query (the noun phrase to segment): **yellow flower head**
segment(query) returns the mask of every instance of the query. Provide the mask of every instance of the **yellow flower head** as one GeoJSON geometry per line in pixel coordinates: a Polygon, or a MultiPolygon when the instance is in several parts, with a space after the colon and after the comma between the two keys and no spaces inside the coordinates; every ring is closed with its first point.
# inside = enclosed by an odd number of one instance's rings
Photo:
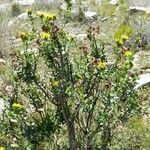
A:
{"type": "Polygon", "coordinates": [[[102,69],[106,68],[106,62],[102,62],[100,60],[97,65],[98,68],[102,69]]]}
{"type": "Polygon", "coordinates": [[[130,57],[134,54],[130,51],[127,51],[123,54],[127,57],[130,57]]]}
{"type": "Polygon", "coordinates": [[[58,87],[59,83],[59,81],[53,81],[52,84],[53,87],[58,87]]]}
{"type": "Polygon", "coordinates": [[[23,41],[28,40],[28,39],[33,38],[34,34],[30,32],[19,32],[19,36],[23,41]]]}
{"type": "Polygon", "coordinates": [[[19,34],[21,39],[24,40],[28,39],[27,38],[27,33],[25,32],[20,32],[19,34]]]}
{"type": "Polygon", "coordinates": [[[57,19],[55,18],[57,17],[53,14],[51,14],[47,13],[45,17],[50,21],[53,20],[57,19]]]}
{"type": "Polygon", "coordinates": [[[36,13],[38,17],[39,16],[41,18],[43,18],[45,14],[45,13],[41,11],[37,11],[36,13]]]}
{"type": "Polygon", "coordinates": [[[5,148],[1,146],[0,145],[0,150],[5,150],[5,148]]]}
{"type": "Polygon", "coordinates": [[[28,15],[31,15],[32,13],[32,9],[31,8],[26,11],[28,15]]]}
{"type": "Polygon", "coordinates": [[[121,37],[122,40],[128,40],[129,38],[126,34],[122,34],[121,37]]]}
{"type": "Polygon", "coordinates": [[[17,110],[21,110],[23,107],[21,104],[17,103],[13,103],[12,106],[12,108],[17,110]]]}
{"type": "Polygon", "coordinates": [[[122,39],[115,39],[116,43],[119,45],[123,45],[124,43],[122,39]]]}
{"type": "Polygon", "coordinates": [[[50,36],[50,34],[46,32],[42,32],[40,35],[41,39],[48,39],[50,36]]]}
{"type": "Polygon", "coordinates": [[[57,19],[55,18],[57,17],[53,14],[47,13],[48,12],[37,11],[36,15],[37,13],[37,17],[38,16],[43,19],[44,18],[48,20],[49,21],[57,19]]]}

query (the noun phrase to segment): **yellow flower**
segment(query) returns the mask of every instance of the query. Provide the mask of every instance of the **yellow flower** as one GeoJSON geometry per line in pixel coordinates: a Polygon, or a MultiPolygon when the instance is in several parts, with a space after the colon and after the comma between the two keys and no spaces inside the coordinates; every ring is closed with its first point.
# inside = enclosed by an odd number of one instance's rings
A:
{"type": "Polygon", "coordinates": [[[130,51],[127,51],[123,54],[127,57],[130,57],[134,54],[130,51]]]}
{"type": "Polygon", "coordinates": [[[32,13],[32,9],[31,8],[26,11],[28,15],[31,15],[32,13]]]}
{"type": "Polygon", "coordinates": [[[46,17],[48,20],[52,20],[53,16],[51,14],[47,14],[46,17]]]}
{"type": "Polygon", "coordinates": [[[53,20],[57,19],[55,18],[57,17],[53,14],[51,14],[47,13],[45,17],[50,21],[53,20]]]}
{"type": "Polygon", "coordinates": [[[43,19],[44,18],[48,20],[49,21],[57,19],[55,18],[57,17],[53,14],[47,13],[48,12],[37,11],[36,15],[37,13],[37,17],[38,16],[43,19]]]}
{"type": "Polygon", "coordinates": [[[34,34],[30,32],[19,32],[19,35],[20,37],[23,41],[28,40],[31,38],[33,38],[34,34]]]}
{"type": "Polygon", "coordinates": [[[21,39],[23,40],[27,39],[27,33],[25,32],[20,32],[19,34],[21,39]]]}
{"type": "Polygon", "coordinates": [[[12,106],[13,109],[15,109],[19,110],[23,108],[23,106],[21,104],[17,103],[13,103],[12,106]]]}
{"type": "Polygon", "coordinates": [[[50,34],[46,32],[42,32],[40,35],[41,39],[48,39],[50,36],[50,34]]]}
{"type": "Polygon", "coordinates": [[[36,13],[38,17],[39,16],[41,18],[43,18],[45,14],[45,13],[41,11],[37,11],[36,13]]]}
{"type": "Polygon", "coordinates": [[[0,150],[5,150],[5,148],[1,146],[0,145],[0,150]]]}
{"type": "Polygon", "coordinates": [[[103,62],[99,61],[97,65],[99,69],[100,68],[102,69],[106,68],[106,62],[103,62]]]}
{"type": "Polygon", "coordinates": [[[129,38],[127,35],[123,34],[121,35],[121,39],[126,40],[130,39],[129,38]]]}
{"type": "Polygon", "coordinates": [[[115,39],[116,43],[119,45],[123,45],[124,43],[122,39],[118,40],[120,39],[115,39]]]}
{"type": "Polygon", "coordinates": [[[53,87],[58,87],[59,83],[59,81],[53,81],[52,84],[53,87]]]}

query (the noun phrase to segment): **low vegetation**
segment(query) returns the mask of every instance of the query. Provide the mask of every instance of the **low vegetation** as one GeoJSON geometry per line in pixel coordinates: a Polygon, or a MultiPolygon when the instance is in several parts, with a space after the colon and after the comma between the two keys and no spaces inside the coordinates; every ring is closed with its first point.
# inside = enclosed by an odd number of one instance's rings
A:
{"type": "MultiPolygon", "coordinates": [[[[147,87],[141,91],[135,89],[136,83],[138,79],[138,74],[133,71],[133,64],[134,54],[139,51],[140,36],[136,36],[133,41],[133,36],[136,32],[129,24],[125,23],[120,24],[111,37],[112,39],[107,41],[101,36],[102,32],[99,26],[95,25],[90,25],[86,31],[87,37],[85,41],[80,41],[73,37],[62,27],[64,22],[67,23],[71,20],[70,16],[72,4],[70,0],[65,0],[67,7],[66,11],[63,15],[64,21],[59,21],[57,15],[48,11],[35,11],[28,9],[27,11],[29,23],[27,28],[22,31],[16,36],[20,38],[21,47],[13,48],[9,57],[9,62],[2,61],[5,55],[1,56],[1,68],[0,72],[3,79],[0,96],[6,103],[6,107],[0,115],[0,150],[79,150],[149,150],[150,146],[150,125],[147,118],[149,114],[148,109],[149,104],[147,100],[149,98],[148,94],[149,88],[147,87]],[[132,41],[129,48],[127,45],[128,41],[132,41]],[[111,48],[111,53],[108,53],[108,47],[111,48]],[[110,54],[113,59],[114,60],[110,60],[110,54]],[[3,82],[7,79],[7,83],[3,82]]],[[[110,12],[104,12],[102,17],[112,16],[116,6],[114,6],[110,12]]],[[[20,10],[18,6],[14,5],[14,10],[20,10]]],[[[101,6],[108,7],[109,4],[105,3],[101,6]]],[[[81,19],[81,23],[85,21],[81,19]]]]}

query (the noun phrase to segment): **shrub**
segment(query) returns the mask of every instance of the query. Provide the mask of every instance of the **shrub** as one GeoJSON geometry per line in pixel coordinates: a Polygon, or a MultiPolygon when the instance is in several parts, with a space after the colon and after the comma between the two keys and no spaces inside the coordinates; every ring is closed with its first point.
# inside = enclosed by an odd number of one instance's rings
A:
{"type": "Polygon", "coordinates": [[[98,38],[99,32],[99,28],[91,27],[88,30],[88,39],[86,44],[80,45],[79,50],[74,39],[55,24],[56,16],[47,12],[37,12],[37,16],[41,21],[41,29],[35,29],[34,17],[31,10],[27,12],[32,23],[32,27],[30,31],[21,33],[20,36],[23,42],[23,47],[17,51],[16,58],[16,62],[13,62],[13,91],[11,95],[4,94],[3,98],[9,100],[9,105],[5,112],[5,117],[0,126],[1,132],[1,145],[5,145],[10,150],[10,146],[21,147],[26,147],[23,145],[28,145],[32,149],[37,149],[45,143],[48,143],[48,149],[69,149],[73,150],[80,149],[101,149],[105,150],[111,147],[113,137],[119,125],[122,125],[127,122],[130,117],[140,114],[140,103],[134,88],[137,78],[135,74],[131,72],[134,49],[127,51],[123,49],[123,44],[114,47],[114,63],[110,65],[107,58],[105,47],[106,43],[98,38]]]}
{"type": "Polygon", "coordinates": [[[17,16],[21,13],[21,9],[19,5],[20,4],[15,3],[13,4],[12,4],[11,8],[11,12],[13,16],[17,16]]]}

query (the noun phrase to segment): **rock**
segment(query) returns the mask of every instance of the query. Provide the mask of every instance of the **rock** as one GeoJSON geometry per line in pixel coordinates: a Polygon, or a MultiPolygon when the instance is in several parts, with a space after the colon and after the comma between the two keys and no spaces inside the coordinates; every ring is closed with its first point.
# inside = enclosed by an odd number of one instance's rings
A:
{"type": "Polygon", "coordinates": [[[129,7],[129,11],[134,13],[139,12],[146,12],[146,8],[144,7],[136,6],[132,6],[134,7],[129,7]]]}
{"type": "Polygon", "coordinates": [[[18,16],[17,15],[17,19],[25,20],[28,19],[28,15],[25,11],[25,13],[23,13],[18,16]]]}
{"type": "Polygon", "coordinates": [[[148,6],[149,8],[150,4],[150,0],[126,0],[130,8],[130,6],[138,6],[143,7],[148,6]]]}
{"type": "Polygon", "coordinates": [[[1,64],[5,65],[6,63],[6,61],[4,59],[0,58],[0,64],[1,64]]]}
{"type": "Polygon", "coordinates": [[[5,91],[6,91],[8,95],[12,95],[13,91],[13,87],[11,85],[7,85],[9,86],[6,86],[5,91]]]}
{"type": "Polygon", "coordinates": [[[27,49],[27,52],[32,53],[37,53],[38,51],[38,49],[36,48],[32,48],[30,49],[31,48],[27,49]]]}
{"type": "Polygon", "coordinates": [[[72,11],[71,9],[71,16],[72,20],[74,20],[78,18],[79,16],[79,11],[77,9],[73,9],[72,11]]]}
{"type": "Polygon", "coordinates": [[[142,72],[146,73],[150,73],[150,69],[147,69],[142,72]]]}
{"type": "Polygon", "coordinates": [[[2,114],[4,109],[5,109],[5,103],[3,99],[1,97],[0,99],[0,116],[2,114]]]}
{"type": "Polygon", "coordinates": [[[17,24],[15,23],[19,21],[20,19],[20,21],[29,19],[28,18],[28,15],[25,11],[24,13],[22,13],[18,16],[13,18],[13,19],[9,21],[7,25],[8,25],[9,29],[10,28],[14,25],[17,24]]]}
{"type": "Polygon", "coordinates": [[[53,0],[44,0],[43,2],[48,4],[49,3],[53,3],[55,1],[53,0]]]}
{"type": "Polygon", "coordinates": [[[135,89],[137,89],[144,86],[148,84],[150,84],[150,73],[145,73],[147,74],[142,74],[139,76],[139,80],[137,82],[137,86],[136,84],[135,89]]]}
{"type": "Polygon", "coordinates": [[[72,0],[72,4],[75,4],[76,2],[76,0],[72,0]]]}
{"type": "Polygon", "coordinates": [[[25,6],[29,6],[35,3],[35,0],[14,0],[14,2],[20,5],[25,6]]]}
{"type": "Polygon", "coordinates": [[[78,39],[83,41],[83,40],[87,39],[87,34],[83,34],[85,33],[81,34],[77,34],[75,37],[78,39]]]}
{"type": "Polygon", "coordinates": [[[110,0],[109,4],[110,3],[112,5],[117,5],[119,1],[120,0],[110,0]]]}
{"type": "Polygon", "coordinates": [[[8,27],[10,28],[11,27],[15,24],[15,19],[12,20],[11,19],[8,23],[8,27]]]}
{"type": "Polygon", "coordinates": [[[0,12],[4,12],[10,10],[11,9],[11,5],[8,3],[3,3],[5,4],[0,4],[0,12]]]}
{"type": "Polygon", "coordinates": [[[134,55],[133,66],[133,70],[136,70],[141,71],[139,70],[150,68],[150,50],[148,51],[141,51],[137,53],[134,55]]]}
{"type": "Polygon", "coordinates": [[[136,6],[132,6],[134,7],[129,7],[129,11],[132,13],[140,13],[138,12],[149,14],[150,12],[150,7],[146,7],[136,6]]]}
{"type": "Polygon", "coordinates": [[[102,1],[103,0],[95,0],[96,4],[96,5],[100,5],[102,1]]]}
{"type": "Polygon", "coordinates": [[[88,11],[86,12],[84,12],[85,18],[88,19],[93,20],[97,20],[98,16],[96,12],[88,11]]]}
{"type": "Polygon", "coordinates": [[[66,3],[62,3],[59,8],[61,9],[59,10],[67,10],[67,6],[66,3]]]}
{"type": "Polygon", "coordinates": [[[37,2],[35,3],[47,5],[49,4],[57,6],[65,2],[63,1],[65,0],[34,0],[37,2]]]}
{"type": "Polygon", "coordinates": [[[109,18],[105,17],[100,20],[103,22],[107,20],[109,18]]]}
{"type": "Polygon", "coordinates": [[[16,48],[22,45],[22,41],[19,37],[19,39],[12,40],[11,42],[12,46],[16,48]]]}

